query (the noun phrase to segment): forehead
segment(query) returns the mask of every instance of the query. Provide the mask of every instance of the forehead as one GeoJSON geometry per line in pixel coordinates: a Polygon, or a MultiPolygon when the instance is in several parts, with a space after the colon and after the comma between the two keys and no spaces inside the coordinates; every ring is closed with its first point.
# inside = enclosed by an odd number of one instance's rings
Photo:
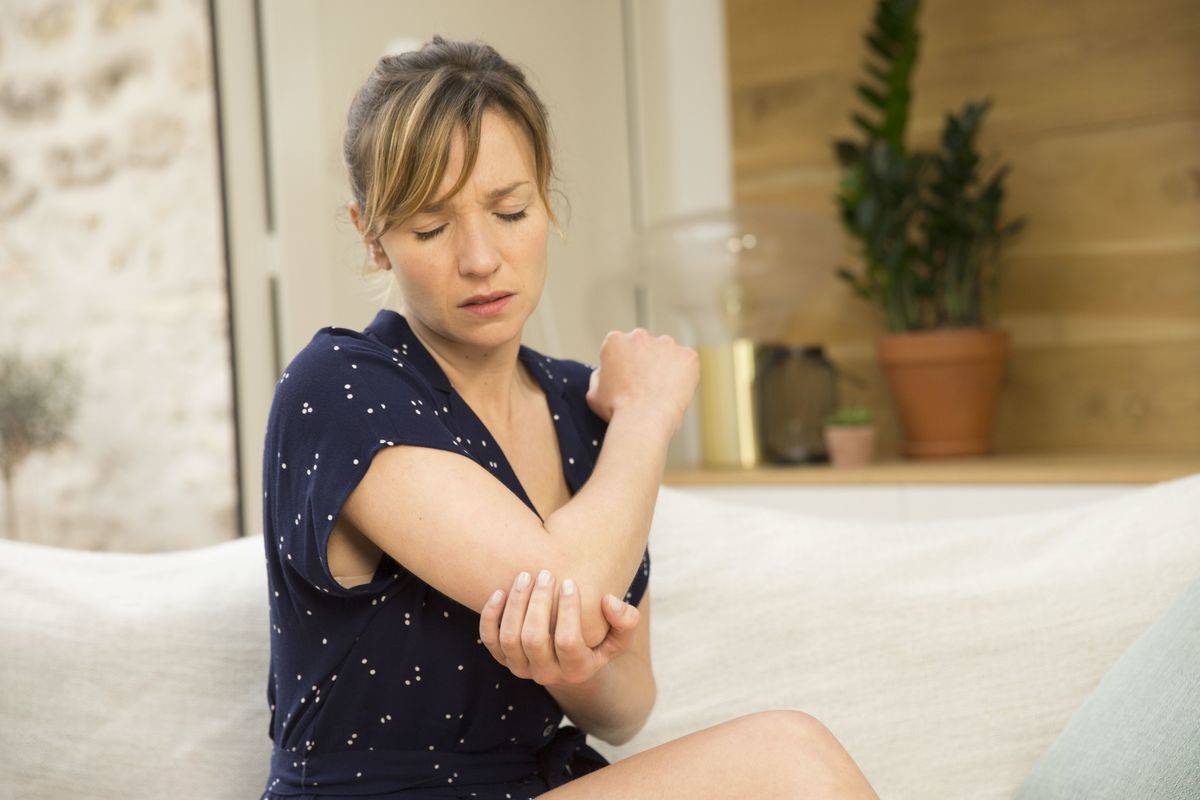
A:
{"type": "Polygon", "coordinates": [[[502,193],[523,194],[534,186],[534,157],[528,136],[520,126],[502,113],[489,110],[483,114],[481,121],[479,149],[476,160],[459,197],[449,198],[445,195],[453,188],[463,169],[466,153],[466,132],[464,127],[458,126],[452,140],[447,166],[433,200],[422,209],[423,214],[454,206],[461,201],[489,203],[502,193]]]}

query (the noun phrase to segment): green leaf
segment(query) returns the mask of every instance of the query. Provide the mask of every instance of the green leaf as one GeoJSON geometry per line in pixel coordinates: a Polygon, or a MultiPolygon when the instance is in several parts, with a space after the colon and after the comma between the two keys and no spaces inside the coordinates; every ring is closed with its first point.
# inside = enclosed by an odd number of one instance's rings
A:
{"type": "Polygon", "coordinates": [[[878,35],[877,33],[866,33],[864,37],[871,49],[885,60],[889,61],[893,60],[894,56],[891,43],[878,35]]]}
{"type": "Polygon", "coordinates": [[[877,108],[884,109],[886,105],[886,99],[872,88],[866,84],[860,83],[856,85],[857,93],[869,104],[877,108]]]}
{"type": "Polygon", "coordinates": [[[920,231],[919,220],[924,211],[922,188],[930,161],[922,152],[909,153],[905,140],[911,101],[910,83],[921,40],[915,23],[920,0],[877,0],[870,28],[861,34],[868,50],[862,66],[866,80],[855,83],[854,90],[864,105],[850,113],[851,122],[866,140],[859,143],[843,139],[834,143],[834,153],[843,171],[836,203],[844,229],[861,241],[867,277],[861,282],[845,269],[838,270],[839,277],[849,283],[861,297],[879,303],[889,328],[901,329],[922,315],[915,296],[926,290],[925,285],[914,279],[918,247],[909,239],[920,231]]]}
{"type": "Polygon", "coordinates": [[[873,138],[877,135],[878,129],[877,125],[858,112],[854,112],[851,116],[853,121],[868,134],[868,136],[873,138]]]}
{"type": "Polygon", "coordinates": [[[861,149],[857,143],[846,139],[843,139],[834,141],[835,153],[836,157],[840,165],[844,167],[857,163],[861,160],[861,149]]]}
{"type": "Polygon", "coordinates": [[[880,217],[880,198],[875,194],[865,194],[861,199],[857,208],[856,220],[859,227],[864,230],[869,231],[874,230],[880,217]]]}
{"type": "Polygon", "coordinates": [[[885,86],[891,84],[891,75],[886,71],[871,61],[864,61],[863,66],[865,71],[877,79],[885,86]]]}
{"type": "Polygon", "coordinates": [[[836,271],[837,277],[849,284],[856,295],[867,300],[871,300],[871,294],[865,285],[861,282],[857,276],[844,267],[838,267],[836,271]]]}

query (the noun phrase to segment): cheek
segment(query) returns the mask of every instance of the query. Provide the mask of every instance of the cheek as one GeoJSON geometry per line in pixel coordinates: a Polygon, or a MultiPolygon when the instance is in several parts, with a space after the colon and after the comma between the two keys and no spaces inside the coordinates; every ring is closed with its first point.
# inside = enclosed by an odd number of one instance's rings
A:
{"type": "Polygon", "coordinates": [[[437,248],[425,248],[410,246],[403,244],[393,244],[390,251],[395,269],[395,277],[403,294],[408,298],[429,297],[439,294],[438,281],[443,279],[445,270],[439,268],[438,260],[439,256],[437,248]]]}
{"type": "Polygon", "coordinates": [[[528,220],[528,224],[522,227],[517,236],[515,244],[524,258],[531,259],[545,253],[547,242],[549,226],[549,221],[543,214],[538,217],[528,220]]]}

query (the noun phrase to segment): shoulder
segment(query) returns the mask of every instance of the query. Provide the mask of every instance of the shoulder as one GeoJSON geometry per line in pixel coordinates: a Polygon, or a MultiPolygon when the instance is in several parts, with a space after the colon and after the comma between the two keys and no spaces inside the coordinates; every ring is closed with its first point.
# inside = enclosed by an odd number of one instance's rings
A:
{"type": "Polygon", "coordinates": [[[326,326],[316,331],[308,343],[294,356],[285,373],[293,370],[306,374],[318,373],[334,369],[371,369],[382,366],[397,370],[401,361],[398,352],[385,346],[377,340],[360,331],[334,326],[326,326]]]}
{"type": "Polygon", "coordinates": [[[425,422],[417,419],[410,420],[402,412],[407,408],[433,409],[440,403],[424,376],[394,350],[360,331],[334,326],[327,326],[318,330],[304,347],[295,354],[278,380],[272,407],[272,416],[313,415],[308,419],[339,417],[367,415],[371,421],[386,419],[407,425],[425,422]]]}
{"type": "Polygon", "coordinates": [[[336,333],[337,328],[322,328],[314,334],[308,343],[295,354],[284,369],[277,383],[274,405],[281,411],[291,408],[293,402],[301,404],[300,413],[312,413],[305,410],[312,407],[319,401],[327,401],[336,396],[337,380],[344,380],[344,374],[350,367],[342,348],[349,338],[336,333]]]}
{"type": "Polygon", "coordinates": [[[564,358],[551,358],[552,368],[562,376],[568,379],[567,386],[578,391],[579,395],[586,394],[591,373],[596,366],[579,360],[564,358]]]}
{"type": "Polygon", "coordinates": [[[356,378],[362,383],[377,384],[381,379],[391,383],[398,382],[418,387],[426,383],[417,370],[401,358],[398,351],[359,331],[335,326],[327,326],[316,331],[310,340],[290,361],[279,381],[280,388],[332,389],[340,392],[345,388],[346,379],[356,378]],[[343,379],[341,383],[334,381],[335,376],[343,379]]]}
{"type": "Polygon", "coordinates": [[[294,355],[284,370],[283,378],[290,381],[293,376],[306,378],[343,367],[349,363],[348,357],[361,354],[371,345],[370,340],[360,332],[334,326],[326,326],[316,331],[307,344],[294,355]]]}
{"type": "Polygon", "coordinates": [[[560,384],[566,396],[570,399],[583,398],[586,394],[589,385],[591,372],[595,369],[595,365],[575,359],[554,357],[546,355],[530,348],[525,348],[532,354],[534,364],[555,384],[560,384]]]}
{"type": "Polygon", "coordinates": [[[593,412],[587,402],[586,396],[590,383],[591,375],[597,365],[576,359],[542,356],[541,359],[550,374],[556,382],[561,382],[564,390],[564,397],[581,422],[586,426],[588,434],[602,439],[608,423],[593,412]]]}

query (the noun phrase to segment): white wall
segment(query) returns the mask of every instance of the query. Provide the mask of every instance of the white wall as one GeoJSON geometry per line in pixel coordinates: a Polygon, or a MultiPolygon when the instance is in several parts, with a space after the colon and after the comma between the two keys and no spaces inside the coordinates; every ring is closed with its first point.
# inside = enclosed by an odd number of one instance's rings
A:
{"type": "MultiPolygon", "coordinates": [[[[609,304],[590,303],[595,281],[620,269],[622,250],[632,232],[628,130],[626,115],[622,8],[619,3],[527,1],[498,3],[474,0],[443,4],[398,3],[381,0],[329,3],[308,0],[265,2],[263,23],[273,199],[276,211],[275,265],[281,277],[281,328],[287,354],[296,352],[321,325],[334,324],[362,329],[376,309],[357,275],[364,251],[343,207],[349,195],[340,152],[345,115],[351,99],[376,62],[398,40],[423,41],[435,33],[458,39],[481,39],[518,64],[549,109],[561,186],[571,205],[559,208],[568,239],[549,238],[549,277],[542,301],[526,332],[526,344],[555,355],[593,360],[609,317],[609,304]]],[[[632,318],[632,299],[627,297],[625,315],[632,318]]]]}
{"type": "MultiPolygon", "coordinates": [[[[638,231],[676,216],[707,210],[733,207],[732,134],[723,0],[625,0],[631,112],[635,210],[638,231]]],[[[669,466],[691,465],[701,460],[698,394],[668,451],[669,466]]],[[[639,296],[637,323],[657,333],[669,333],[687,344],[685,331],[663,329],[658,321],[671,318],[639,296]]]]}
{"type": "Polygon", "coordinates": [[[624,0],[629,20],[627,42],[630,49],[630,90],[634,130],[635,194],[639,204],[637,223],[641,227],[678,215],[733,205],[732,139],[724,11],[722,0],[624,0]]]}

